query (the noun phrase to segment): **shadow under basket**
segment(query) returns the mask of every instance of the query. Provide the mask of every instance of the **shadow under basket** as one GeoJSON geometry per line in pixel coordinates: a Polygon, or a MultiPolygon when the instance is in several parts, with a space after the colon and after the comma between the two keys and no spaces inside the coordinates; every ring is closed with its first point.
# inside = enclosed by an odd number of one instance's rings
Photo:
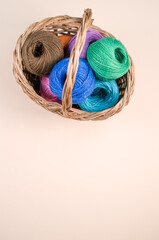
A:
{"type": "Polygon", "coordinates": [[[119,112],[129,103],[130,98],[133,93],[134,89],[135,78],[134,69],[134,65],[131,57],[129,56],[130,63],[130,67],[128,72],[121,78],[116,80],[119,88],[119,99],[118,103],[114,106],[110,108],[100,112],[87,112],[72,106],[72,92],[78,67],[79,57],[84,45],[86,38],[86,34],[88,29],[94,29],[98,31],[105,37],[111,37],[115,38],[113,35],[103,30],[96,26],[92,25],[93,20],[92,18],[92,13],[91,9],[86,9],[83,14],[83,18],[71,17],[66,15],[49,18],[44,19],[40,22],[33,23],[19,38],[17,42],[16,47],[13,54],[13,72],[15,77],[18,84],[20,84],[23,90],[31,99],[44,108],[52,112],[60,115],[64,117],[79,120],[101,120],[106,119],[119,112]],[[39,77],[34,75],[27,72],[23,64],[22,60],[21,51],[24,43],[29,34],[38,30],[53,31],[57,36],[64,35],[73,35],[77,34],[76,42],[71,52],[67,73],[66,79],[64,84],[62,100],[62,106],[58,103],[53,102],[49,102],[40,96],[38,87],[39,85],[39,77]]]}

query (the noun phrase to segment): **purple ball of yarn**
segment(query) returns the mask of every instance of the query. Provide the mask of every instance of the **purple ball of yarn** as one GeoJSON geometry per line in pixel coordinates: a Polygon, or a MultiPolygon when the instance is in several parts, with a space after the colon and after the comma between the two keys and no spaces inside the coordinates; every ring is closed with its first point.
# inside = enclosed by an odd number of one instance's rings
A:
{"type": "MultiPolygon", "coordinates": [[[[91,29],[89,30],[88,30],[86,35],[86,39],[83,49],[81,53],[80,58],[86,59],[87,57],[87,50],[90,44],[94,42],[103,38],[104,38],[97,30],[91,29]]],[[[70,41],[68,47],[69,54],[70,54],[75,43],[76,39],[76,34],[70,41]]]]}
{"type": "Polygon", "coordinates": [[[40,87],[40,93],[43,98],[49,102],[56,102],[62,104],[62,101],[55,96],[57,95],[54,95],[50,89],[49,82],[49,77],[45,76],[43,76],[42,78],[41,76],[40,87]]]}

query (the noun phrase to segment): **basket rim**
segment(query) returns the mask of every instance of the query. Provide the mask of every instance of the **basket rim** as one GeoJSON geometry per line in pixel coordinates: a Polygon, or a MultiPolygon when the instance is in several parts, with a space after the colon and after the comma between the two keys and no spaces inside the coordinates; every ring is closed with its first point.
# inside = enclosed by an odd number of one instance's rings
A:
{"type": "MultiPolygon", "coordinates": [[[[87,30],[91,28],[98,31],[105,37],[111,36],[111,37],[115,38],[112,34],[92,24],[93,20],[91,18],[92,14],[90,9],[86,9],[83,18],[76,17],[72,17],[67,15],[58,15],[60,16],[46,18],[41,21],[32,23],[18,39],[13,54],[13,73],[15,78],[17,82],[22,88],[25,93],[34,101],[41,106],[47,110],[65,117],[80,120],[101,120],[106,119],[115,114],[121,111],[129,102],[132,95],[134,91],[135,80],[135,76],[134,63],[130,55],[129,56],[130,63],[130,67],[126,75],[127,83],[123,97],[120,99],[116,105],[108,109],[106,109],[100,112],[88,112],[78,109],[71,107],[69,109],[65,108],[64,110],[63,106],[58,103],[54,102],[49,102],[37,94],[26,78],[23,71],[24,69],[22,63],[21,50],[24,43],[29,34],[37,30],[52,31],[57,35],[73,35],[78,32],[80,36],[80,33],[83,39],[79,39],[79,42],[76,44],[74,53],[78,59],[81,53],[77,50],[82,44],[84,45],[87,30]],[[85,37],[82,36],[85,34],[85,37]],[[84,18],[88,17],[88,19],[84,18]]],[[[71,67],[74,71],[74,63],[72,60],[72,66],[71,67]]],[[[70,55],[70,60],[74,58],[74,54],[72,57],[70,55]]],[[[75,66],[78,67],[78,61],[75,66]]]]}

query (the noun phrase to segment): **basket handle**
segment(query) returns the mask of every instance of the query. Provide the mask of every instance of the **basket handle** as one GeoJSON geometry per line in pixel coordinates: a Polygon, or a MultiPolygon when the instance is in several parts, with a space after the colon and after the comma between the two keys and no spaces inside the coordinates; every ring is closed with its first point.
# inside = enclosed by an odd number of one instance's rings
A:
{"type": "Polygon", "coordinates": [[[72,106],[72,90],[74,86],[77,70],[78,70],[79,58],[85,43],[87,30],[89,29],[93,21],[93,19],[91,19],[92,15],[92,10],[90,9],[86,9],[84,12],[80,27],[79,28],[78,30],[75,44],[71,52],[68,67],[67,72],[67,76],[64,84],[62,98],[62,105],[63,113],[66,115],[68,115],[68,113],[72,106]]]}

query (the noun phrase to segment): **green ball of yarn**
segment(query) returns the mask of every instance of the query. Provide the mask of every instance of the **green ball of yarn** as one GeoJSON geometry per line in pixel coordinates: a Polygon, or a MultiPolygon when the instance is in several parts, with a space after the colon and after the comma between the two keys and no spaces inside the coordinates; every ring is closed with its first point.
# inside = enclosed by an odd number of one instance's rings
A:
{"type": "Polygon", "coordinates": [[[130,65],[129,58],[128,54],[125,48],[121,42],[111,37],[106,37],[95,42],[90,45],[87,51],[87,59],[90,65],[99,79],[109,81],[109,80],[113,80],[121,77],[125,74],[126,74],[128,70],[130,65]]]}

